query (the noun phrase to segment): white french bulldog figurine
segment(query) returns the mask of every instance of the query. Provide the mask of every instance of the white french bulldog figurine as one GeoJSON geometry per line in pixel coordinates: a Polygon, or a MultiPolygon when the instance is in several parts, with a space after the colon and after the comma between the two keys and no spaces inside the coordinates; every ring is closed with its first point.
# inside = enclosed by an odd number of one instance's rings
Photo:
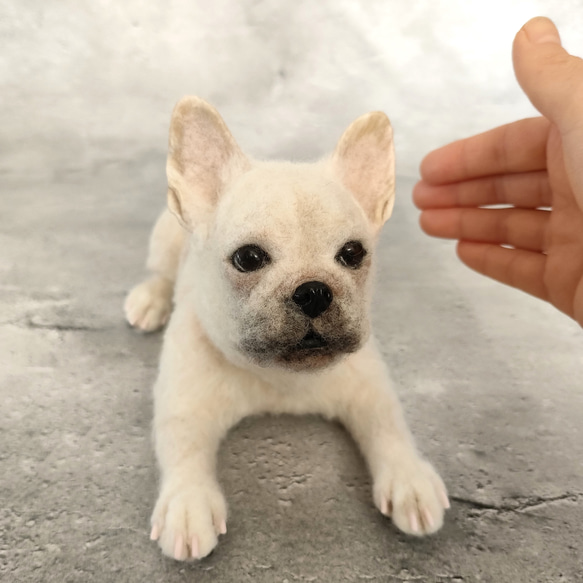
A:
{"type": "Polygon", "coordinates": [[[374,503],[404,532],[419,536],[438,531],[449,504],[445,486],[435,470],[416,450],[369,325],[370,283],[376,240],[393,207],[395,175],[392,130],[388,117],[377,111],[354,120],[342,136],[332,156],[312,164],[253,160],[242,153],[218,112],[200,98],[186,97],[177,104],[172,115],[167,166],[169,208],[160,217],[152,233],[148,263],[152,276],[134,288],[124,302],[128,323],[144,331],[156,330],[168,322],[154,394],[154,445],[161,472],[160,493],[151,520],[151,539],[158,540],[163,553],[178,560],[199,559],[209,554],[226,531],[227,506],[216,477],[216,453],[227,431],[246,416],[264,413],[318,414],[343,422],[361,448],[372,475],[374,503]]]}

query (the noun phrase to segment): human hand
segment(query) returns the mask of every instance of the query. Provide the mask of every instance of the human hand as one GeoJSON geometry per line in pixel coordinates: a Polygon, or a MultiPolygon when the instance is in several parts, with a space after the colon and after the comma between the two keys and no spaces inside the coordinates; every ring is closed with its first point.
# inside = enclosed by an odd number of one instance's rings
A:
{"type": "Polygon", "coordinates": [[[433,236],[458,239],[457,253],[463,262],[478,272],[548,301],[583,325],[583,61],[567,53],[561,46],[557,30],[550,20],[541,17],[530,20],[516,35],[513,48],[514,69],[519,83],[533,104],[545,117],[521,120],[451,144],[430,153],[421,164],[421,180],[415,187],[413,194],[415,204],[422,210],[420,224],[424,231],[433,236]],[[496,205],[505,205],[506,208],[485,208],[496,205]]]}

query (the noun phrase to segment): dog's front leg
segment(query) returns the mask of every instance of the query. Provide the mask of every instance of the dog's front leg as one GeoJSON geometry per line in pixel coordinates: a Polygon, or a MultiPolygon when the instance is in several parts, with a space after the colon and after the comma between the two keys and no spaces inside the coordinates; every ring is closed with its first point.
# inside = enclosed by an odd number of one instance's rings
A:
{"type": "Polygon", "coordinates": [[[181,560],[201,558],[209,554],[218,542],[218,535],[226,532],[227,506],[216,477],[216,455],[220,442],[230,427],[241,419],[243,404],[233,393],[233,382],[228,382],[228,366],[218,361],[222,358],[212,346],[198,327],[193,317],[179,307],[173,315],[165,337],[158,379],[154,391],[155,397],[154,432],[156,452],[161,472],[160,494],[152,516],[152,539],[157,540],[165,555],[181,560]]]}
{"type": "Polygon", "coordinates": [[[145,332],[152,332],[164,326],[169,319],[172,308],[172,298],[181,260],[185,252],[189,235],[167,208],[159,217],[154,227],[150,240],[147,267],[151,273],[150,277],[137,285],[130,291],[124,303],[124,310],[129,324],[145,332]]]}
{"type": "Polygon", "coordinates": [[[373,495],[376,506],[384,514],[391,517],[396,526],[406,533],[419,536],[437,531],[442,526],[444,509],[450,507],[445,486],[434,468],[419,455],[407,426],[397,397],[391,385],[387,370],[376,347],[371,341],[363,350],[349,359],[344,370],[342,384],[336,383],[335,395],[339,408],[337,415],[353,435],[365,457],[373,477],[373,495]]]}

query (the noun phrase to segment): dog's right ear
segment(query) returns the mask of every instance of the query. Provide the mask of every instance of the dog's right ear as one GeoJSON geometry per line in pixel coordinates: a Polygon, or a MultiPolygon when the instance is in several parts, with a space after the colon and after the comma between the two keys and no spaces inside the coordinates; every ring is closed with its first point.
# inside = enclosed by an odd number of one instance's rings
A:
{"type": "Polygon", "coordinates": [[[202,99],[190,96],[180,100],[173,110],[171,119],[167,165],[168,191],[168,207],[187,230],[192,231],[200,224],[205,223],[213,210],[226,186],[230,181],[250,168],[250,163],[240,149],[218,112],[202,99]]]}

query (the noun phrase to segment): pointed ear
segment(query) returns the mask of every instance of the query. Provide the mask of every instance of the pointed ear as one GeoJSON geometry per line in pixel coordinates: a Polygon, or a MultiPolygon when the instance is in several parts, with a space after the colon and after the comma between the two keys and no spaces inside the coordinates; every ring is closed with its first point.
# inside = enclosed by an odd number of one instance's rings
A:
{"type": "Polygon", "coordinates": [[[178,102],[173,111],[171,119],[167,165],[168,191],[168,207],[186,229],[192,231],[197,224],[204,223],[215,207],[227,184],[236,177],[250,168],[250,163],[238,146],[218,112],[202,99],[195,97],[185,97],[178,102]]]}
{"type": "Polygon", "coordinates": [[[381,112],[372,112],[359,117],[350,125],[339,140],[332,158],[334,169],[343,184],[355,197],[362,207],[374,227],[378,230],[390,216],[393,208],[395,191],[395,165],[392,127],[386,115],[381,112]]]}

